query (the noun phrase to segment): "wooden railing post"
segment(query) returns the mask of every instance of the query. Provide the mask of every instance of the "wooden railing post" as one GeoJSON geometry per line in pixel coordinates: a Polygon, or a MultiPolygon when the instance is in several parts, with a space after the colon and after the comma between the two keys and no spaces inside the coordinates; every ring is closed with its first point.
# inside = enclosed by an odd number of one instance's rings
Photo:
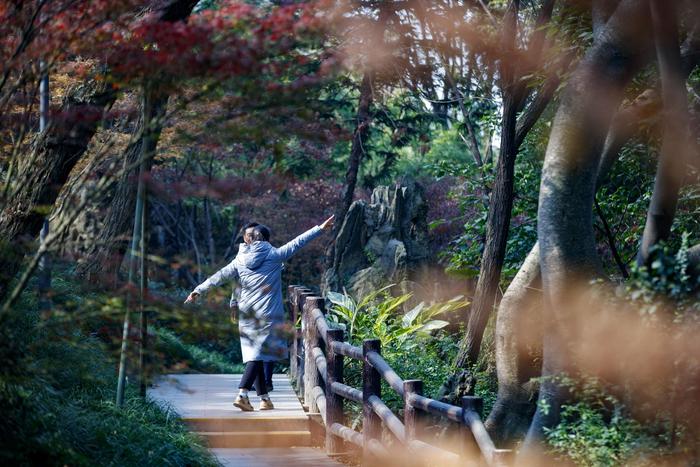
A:
{"type": "Polygon", "coordinates": [[[305,408],[308,410],[307,394],[306,393],[306,368],[307,348],[305,340],[307,333],[303,309],[305,300],[305,298],[313,295],[309,290],[303,287],[299,287],[296,292],[296,304],[298,316],[300,316],[300,326],[301,342],[298,348],[300,354],[299,357],[297,372],[299,380],[299,394],[304,399],[303,403],[305,408]]]}
{"type": "Polygon", "coordinates": [[[304,395],[304,365],[305,361],[303,339],[303,334],[302,327],[303,323],[301,319],[302,315],[301,300],[300,294],[304,291],[311,292],[301,286],[296,288],[294,298],[295,302],[295,330],[296,338],[297,360],[296,375],[295,377],[297,381],[297,392],[302,398],[304,395]],[[299,322],[299,329],[296,328],[296,323],[299,322]]]}
{"type": "Polygon", "coordinates": [[[304,292],[300,295],[303,297],[303,313],[302,317],[303,323],[305,358],[304,381],[304,401],[308,408],[309,413],[319,413],[319,409],[313,396],[313,391],[314,387],[319,386],[320,380],[313,353],[313,348],[318,346],[318,331],[311,313],[316,307],[323,311],[324,305],[324,300],[320,297],[314,296],[309,293],[304,292]]]}
{"type": "Polygon", "coordinates": [[[363,367],[362,371],[363,389],[363,465],[374,465],[374,464],[369,446],[372,439],[380,440],[381,436],[381,419],[374,411],[369,401],[371,396],[381,397],[381,376],[377,370],[372,367],[368,360],[367,356],[369,352],[374,352],[381,353],[381,341],[378,339],[368,339],[363,342],[363,367]]]}
{"type": "Polygon", "coordinates": [[[287,299],[289,311],[289,317],[292,327],[292,340],[290,348],[289,362],[290,366],[290,376],[298,391],[299,386],[298,373],[298,359],[299,355],[298,344],[298,334],[296,327],[297,317],[298,315],[296,305],[296,290],[298,286],[294,285],[289,285],[287,291],[287,299]]]}
{"type": "Polygon", "coordinates": [[[421,415],[418,410],[409,403],[409,399],[412,394],[423,395],[423,384],[422,380],[405,380],[403,385],[404,391],[404,423],[407,443],[413,440],[418,439],[422,436],[422,430],[421,415]]]}
{"type": "Polygon", "coordinates": [[[481,397],[471,396],[465,396],[461,398],[461,403],[463,411],[463,418],[461,423],[462,455],[470,464],[477,465],[481,464],[481,453],[470,427],[467,423],[466,416],[466,412],[471,411],[476,412],[481,418],[483,410],[483,401],[481,397]]]}
{"type": "Polygon", "coordinates": [[[336,455],[344,452],[344,444],[342,439],[332,434],[330,427],[335,423],[344,424],[343,409],[343,398],[333,392],[332,385],[334,382],[343,383],[343,372],[344,358],[342,354],[334,352],[333,346],[333,342],[343,342],[344,338],[344,334],[343,330],[337,329],[331,329],[326,332],[327,349],[326,347],[327,363],[326,402],[326,429],[325,446],[327,455],[336,455]]]}

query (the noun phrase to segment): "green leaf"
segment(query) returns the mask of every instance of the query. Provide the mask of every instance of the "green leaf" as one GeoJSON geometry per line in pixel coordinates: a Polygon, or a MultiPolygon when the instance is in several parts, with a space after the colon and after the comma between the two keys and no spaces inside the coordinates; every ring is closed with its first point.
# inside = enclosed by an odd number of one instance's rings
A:
{"type": "Polygon", "coordinates": [[[402,320],[402,324],[406,327],[410,326],[425,307],[425,302],[420,302],[417,306],[405,314],[402,320]]]}
{"type": "Polygon", "coordinates": [[[442,320],[433,320],[429,321],[419,328],[418,332],[424,333],[428,333],[434,330],[441,329],[448,325],[449,322],[442,320]]]}

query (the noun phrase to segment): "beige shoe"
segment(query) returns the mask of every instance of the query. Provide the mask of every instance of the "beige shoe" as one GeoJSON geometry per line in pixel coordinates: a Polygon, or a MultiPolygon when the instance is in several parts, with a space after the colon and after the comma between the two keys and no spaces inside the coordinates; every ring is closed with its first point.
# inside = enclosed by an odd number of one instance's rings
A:
{"type": "Polygon", "coordinates": [[[274,409],[274,406],[271,400],[267,399],[268,400],[262,399],[260,403],[259,410],[270,410],[274,409]]]}
{"type": "Polygon", "coordinates": [[[244,397],[239,394],[233,403],[233,405],[237,407],[243,411],[254,411],[254,409],[250,402],[248,397],[244,397]]]}

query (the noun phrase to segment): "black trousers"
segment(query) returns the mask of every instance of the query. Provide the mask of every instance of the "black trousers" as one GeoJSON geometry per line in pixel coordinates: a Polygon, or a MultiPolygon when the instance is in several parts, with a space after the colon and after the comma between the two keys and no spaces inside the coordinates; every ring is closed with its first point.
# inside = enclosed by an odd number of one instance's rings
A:
{"type": "Polygon", "coordinates": [[[260,360],[246,362],[245,370],[238,388],[249,390],[255,386],[256,393],[260,396],[267,394],[267,388],[265,380],[264,363],[260,360]]]}
{"type": "Polygon", "coordinates": [[[263,363],[264,367],[264,371],[266,387],[268,388],[268,392],[273,387],[272,383],[272,379],[274,371],[274,367],[275,363],[274,361],[266,361],[263,363]]]}

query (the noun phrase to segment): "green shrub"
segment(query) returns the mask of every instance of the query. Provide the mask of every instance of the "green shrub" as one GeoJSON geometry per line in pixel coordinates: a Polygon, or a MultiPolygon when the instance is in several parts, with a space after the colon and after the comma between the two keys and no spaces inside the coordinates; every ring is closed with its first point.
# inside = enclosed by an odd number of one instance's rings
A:
{"type": "Polygon", "coordinates": [[[651,248],[650,255],[652,260],[649,267],[641,267],[633,266],[631,278],[624,291],[624,297],[636,304],[642,317],[652,317],[661,309],[665,309],[674,314],[676,319],[695,318],[700,317],[700,277],[689,274],[688,252],[689,242],[689,234],[684,232],[681,236],[681,245],[675,253],[670,244],[662,243],[651,248]]]}
{"type": "MultiPolygon", "coordinates": [[[[119,409],[114,405],[116,381],[115,362],[105,351],[104,345],[93,338],[85,338],[75,335],[70,339],[54,335],[49,327],[36,328],[28,337],[34,337],[26,344],[29,351],[0,373],[0,406],[4,418],[0,434],[0,462],[4,465],[137,465],[216,465],[210,455],[179,421],[174,414],[136,396],[130,388],[123,408],[119,409]]],[[[16,339],[20,333],[16,327],[5,326],[3,332],[5,338],[11,329],[16,339]]],[[[9,347],[10,342],[3,339],[3,348],[9,347]]]]}
{"type": "Polygon", "coordinates": [[[625,407],[619,399],[607,392],[598,380],[587,378],[579,387],[574,387],[570,380],[564,380],[562,384],[569,385],[575,395],[576,403],[562,406],[561,421],[555,428],[545,431],[549,445],[556,454],[571,460],[578,465],[589,466],[612,466],[632,464],[637,465],[656,465],[655,460],[666,445],[664,438],[658,436],[655,423],[643,425],[629,416],[625,407]]]}
{"type": "MultiPolygon", "coordinates": [[[[391,285],[368,295],[358,302],[346,295],[329,292],[328,297],[333,304],[328,317],[332,326],[344,328],[347,332],[346,339],[355,345],[361,346],[364,339],[379,338],[382,344],[382,356],[402,379],[419,379],[424,382],[424,395],[436,398],[441,385],[453,371],[451,364],[457,351],[457,340],[442,330],[448,323],[438,318],[466,306],[462,296],[446,302],[428,304],[420,303],[404,313],[403,306],[411,299],[411,293],[392,297],[387,291],[391,285]]],[[[359,389],[362,385],[362,369],[361,362],[345,359],[345,383],[359,389]]],[[[383,380],[381,389],[382,399],[395,414],[401,415],[403,408],[403,399],[383,380]]],[[[361,407],[355,403],[346,405],[353,428],[361,424],[361,407]]]]}
{"type": "Polygon", "coordinates": [[[65,279],[60,268],[54,278],[54,310],[49,313],[38,313],[34,293],[25,293],[11,313],[0,316],[0,356],[4,364],[0,367],[0,409],[4,415],[0,427],[0,465],[67,465],[152,466],[218,465],[210,453],[194,435],[190,434],[174,413],[142,399],[135,394],[135,385],[128,384],[125,403],[121,409],[115,406],[117,355],[109,333],[95,332],[94,336],[106,336],[105,341],[86,334],[85,329],[97,329],[123,315],[120,300],[95,292],[82,295],[78,286],[65,279]]]}
{"type": "Polygon", "coordinates": [[[371,293],[358,301],[346,294],[341,294],[334,292],[328,292],[327,296],[332,304],[329,320],[334,325],[347,331],[347,339],[359,345],[366,339],[375,338],[380,340],[383,347],[396,343],[400,346],[409,338],[429,337],[431,332],[441,329],[448,325],[447,321],[436,318],[465,307],[467,304],[460,295],[446,302],[428,304],[421,302],[408,311],[404,312],[403,307],[412,297],[411,293],[392,297],[387,291],[395,285],[391,284],[371,293]]]}

